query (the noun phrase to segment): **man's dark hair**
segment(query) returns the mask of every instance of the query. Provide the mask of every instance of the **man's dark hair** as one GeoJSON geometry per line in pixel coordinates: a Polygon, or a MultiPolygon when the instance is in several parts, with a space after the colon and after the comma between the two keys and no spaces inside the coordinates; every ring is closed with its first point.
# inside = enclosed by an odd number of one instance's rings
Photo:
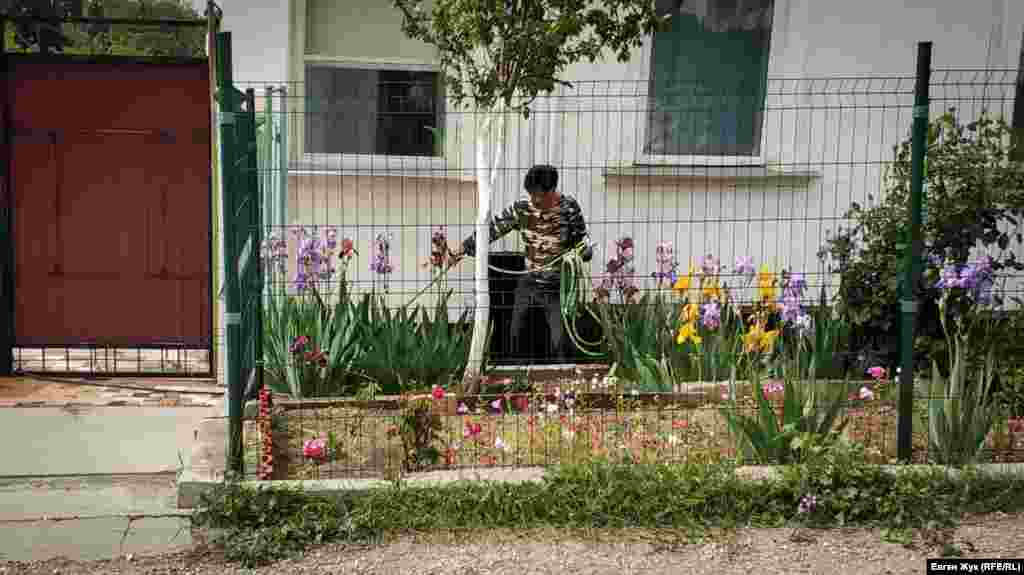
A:
{"type": "Polygon", "coordinates": [[[524,186],[527,191],[531,192],[537,189],[544,192],[551,192],[556,188],[558,181],[558,172],[552,165],[535,165],[529,169],[524,182],[524,186]]]}

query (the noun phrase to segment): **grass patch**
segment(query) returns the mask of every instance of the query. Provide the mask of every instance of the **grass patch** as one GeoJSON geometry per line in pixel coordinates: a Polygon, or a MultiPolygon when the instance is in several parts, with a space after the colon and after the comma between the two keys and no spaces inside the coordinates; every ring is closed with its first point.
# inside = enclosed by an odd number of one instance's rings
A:
{"type": "Polygon", "coordinates": [[[193,520],[194,526],[212,532],[212,542],[224,548],[228,558],[248,566],[271,563],[316,544],[332,540],[371,542],[387,534],[499,529],[618,530],[638,529],[666,530],[695,539],[712,530],[749,526],[762,527],[801,526],[878,526],[890,533],[906,533],[914,529],[951,526],[966,513],[1009,512],[1024,509],[1024,478],[984,475],[967,468],[954,476],[941,469],[905,469],[894,473],[864,462],[862,448],[845,444],[811,461],[784,468],[778,479],[755,482],[741,480],[730,463],[626,465],[604,461],[555,467],[544,481],[535,483],[467,482],[434,487],[396,487],[335,496],[306,493],[296,489],[252,488],[228,483],[203,500],[193,520]],[[798,510],[803,497],[814,496],[816,503],[812,510],[798,510]]]}

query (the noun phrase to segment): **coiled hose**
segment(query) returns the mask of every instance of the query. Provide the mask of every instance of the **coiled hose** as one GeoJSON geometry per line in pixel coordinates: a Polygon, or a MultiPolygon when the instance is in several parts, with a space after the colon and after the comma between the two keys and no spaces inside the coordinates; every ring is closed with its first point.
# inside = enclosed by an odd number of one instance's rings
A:
{"type": "MultiPolygon", "coordinates": [[[[584,264],[582,253],[587,249],[586,243],[582,241],[562,253],[536,271],[554,270],[556,266],[561,266],[562,275],[560,285],[560,309],[562,321],[569,339],[578,350],[586,355],[594,357],[605,355],[601,352],[588,349],[600,347],[605,341],[604,334],[598,341],[589,341],[582,338],[577,328],[578,310],[581,305],[595,320],[599,320],[590,307],[585,304],[584,297],[586,291],[581,284],[585,281],[584,264]]],[[[419,296],[427,291],[448,273],[454,266],[453,264],[446,267],[426,286],[418,292],[414,296],[406,305],[411,305],[419,296]]],[[[532,272],[507,270],[489,264],[489,269],[496,272],[512,275],[524,275],[532,272]]]]}

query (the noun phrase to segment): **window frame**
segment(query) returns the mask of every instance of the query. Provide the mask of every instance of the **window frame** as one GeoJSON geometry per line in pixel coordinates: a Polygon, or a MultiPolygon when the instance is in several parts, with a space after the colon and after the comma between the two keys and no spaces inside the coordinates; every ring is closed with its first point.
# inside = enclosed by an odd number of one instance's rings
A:
{"type": "MultiPolygon", "coordinates": [[[[447,150],[443,145],[440,156],[415,156],[376,154],[322,153],[308,151],[304,126],[302,139],[297,143],[301,150],[299,158],[302,165],[313,170],[327,168],[351,171],[365,175],[374,175],[378,172],[414,170],[444,170],[448,167],[447,150]]],[[[432,72],[438,73],[438,83],[442,82],[440,66],[416,62],[386,61],[373,59],[325,57],[306,54],[301,60],[301,71],[303,82],[303,123],[308,122],[309,113],[305,109],[305,95],[306,69],[308,65],[345,69],[363,69],[432,72]]],[[[441,83],[440,88],[442,94],[438,103],[443,107],[440,113],[441,123],[447,123],[446,114],[446,100],[441,83]]]]}
{"type": "MultiPolygon", "coordinates": [[[[650,118],[654,110],[650,107],[651,97],[651,79],[654,73],[653,66],[653,56],[654,34],[644,38],[641,50],[641,61],[644,73],[645,91],[645,109],[641,119],[640,132],[643,136],[639,149],[636,164],[658,166],[689,166],[734,167],[765,166],[767,161],[765,154],[767,139],[766,127],[767,114],[762,113],[761,124],[759,153],[755,155],[704,155],[690,154],[674,155],[645,153],[644,148],[652,128],[650,118]]],[[[765,75],[766,82],[770,79],[779,45],[779,38],[785,38],[788,29],[784,4],[790,0],[774,0],[773,7],[771,34],[768,47],[768,68],[765,75]]]]}

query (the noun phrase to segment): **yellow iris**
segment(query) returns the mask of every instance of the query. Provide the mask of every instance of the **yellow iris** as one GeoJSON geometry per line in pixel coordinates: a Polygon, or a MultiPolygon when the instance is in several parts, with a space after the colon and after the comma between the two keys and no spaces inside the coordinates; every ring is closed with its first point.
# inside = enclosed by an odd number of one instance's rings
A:
{"type": "Polygon", "coordinates": [[[771,352],[774,344],[779,334],[778,330],[765,331],[763,322],[756,322],[743,337],[745,352],[749,353],[764,352],[771,352]]]}
{"type": "Polygon", "coordinates": [[[672,289],[682,295],[686,295],[686,293],[690,288],[692,282],[692,278],[696,268],[691,265],[686,276],[680,276],[672,287],[672,289]]]}
{"type": "Polygon", "coordinates": [[[700,319],[700,308],[698,303],[690,303],[683,307],[681,318],[684,323],[694,323],[700,319]]]}
{"type": "Polygon", "coordinates": [[[682,345],[691,340],[695,345],[701,345],[702,338],[698,335],[695,322],[687,322],[679,330],[676,340],[678,345],[682,345]]]}
{"type": "Polygon", "coordinates": [[[763,266],[758,274],[758,286],[760,297],[763,302],[767,302],[774,301],[776,297],[776,280],[775,275],[771,273],[766,265],[763,266]]]}
{"type": "Polygon", "coordinates": [[[722,295],[722,290],[716,281],[708,281],[708,283],[702,287],[703,296],[707,300],[721,301],[722,295]]]}

